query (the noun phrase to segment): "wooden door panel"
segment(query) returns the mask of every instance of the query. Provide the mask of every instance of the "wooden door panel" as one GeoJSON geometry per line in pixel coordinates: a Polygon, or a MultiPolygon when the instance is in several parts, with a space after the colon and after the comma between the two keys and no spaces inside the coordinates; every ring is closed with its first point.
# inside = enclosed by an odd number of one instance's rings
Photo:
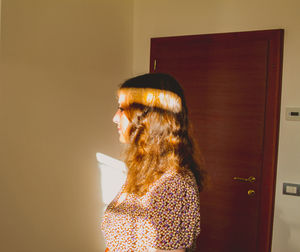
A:
{"type": "Polygon", "coordinates": [[[248,33],[235,33],[229,34],[205,35],[151,39],[151,71],[154,71],[152,64],[156,60],[156,72],[165,72],[175,76],[184,88],[191,121],[193,125],[195,138],[199,145],[205,159],[205,166],[211,179],[210,186],[201,195],[202,230],[198,243],[198,251],[237,251],[252,252],[264,247],[259,244],[261,218],[261,185],[264,181],[261,176],[264,162],[266,109],[268,105],[269,66],[270,62],[270,39],[248,33]],[[252,183],[233,180],[235,176],[246,178],[250,176],[256,177],[256,181],[252,183]],[[248,190],[255,190],[255,196],[248,196],[248,190]]]}

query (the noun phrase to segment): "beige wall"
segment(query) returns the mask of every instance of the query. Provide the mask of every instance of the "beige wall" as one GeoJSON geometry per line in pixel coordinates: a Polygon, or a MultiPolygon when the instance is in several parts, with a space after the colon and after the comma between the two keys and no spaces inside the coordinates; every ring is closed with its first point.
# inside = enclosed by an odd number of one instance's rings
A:
{"type": "Polygon", "coordinates": [[[2,0],[2,63],[2,76],[0,88],[0,161],[1,173],[0,177],[1,197],[0,220],[1,225],[0,252],[103,252],[104,243],[98,225],[101,205],[99,187],[99,173],[96,160],[96,152],[101,152],[118,158],[120,149],[118,141],[117,131],[112,122],[112,117],[117,105],[115,97],[117,85],[132,74],[133,0],[2,0]]]}
{"type": "Polygon", "coordinates": [[[134,51],[133,64],[134,74],[147,72],[149,68],[150,42],[150,37],[230,32],[267,29],[284,28],[285,32],[284,62],[283,71],[282,107],[278,169],[273,240],[272,252],[300,252],[300,197],[286,196],[282,195],[282,182],[288,182],[300,183],[300,174],[299,169],[300,157],[299,153],[300,147],[300,122],[289,122],[284,119],[284,108],[290,106],[300,106],[300,79],[298,75],[300,62],[300,20],[299,16],[300,0],[255,0],[251,1],[239,0],[215,0],[211,1],[197,0],[184,1],[176,0],[134,0],[134,51]]]}

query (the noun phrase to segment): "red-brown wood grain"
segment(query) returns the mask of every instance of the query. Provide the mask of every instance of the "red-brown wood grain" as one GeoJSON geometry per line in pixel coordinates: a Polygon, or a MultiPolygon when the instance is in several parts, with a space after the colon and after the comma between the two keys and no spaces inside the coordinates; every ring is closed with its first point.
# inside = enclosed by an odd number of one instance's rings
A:
{"type": "Polygon", "coordinates": [[[150,71],[154,73],[154,59],[156,63],[156,72],[163,72],[172,74],[182,85],[184,89],[194,130],[195,139],[198,143],[205,159],[205,167],[209,174],[211,182],[209,187],[201,193],[201,215],[202,231],[198,240],[198,251],[227,252],[241,251],[246,252],[261,251],[270,251],[272,228],[278,140],[283,36],[283,30],[261,31],[159,38],[151,39],[151,57],[150,71]],[[256,181],[252,183],[233,180],[234,176],[246,178],[250,176],[256,177],[256,181]],[[248,196],[248,190],[255,190],[255,196],[248,196]]]}

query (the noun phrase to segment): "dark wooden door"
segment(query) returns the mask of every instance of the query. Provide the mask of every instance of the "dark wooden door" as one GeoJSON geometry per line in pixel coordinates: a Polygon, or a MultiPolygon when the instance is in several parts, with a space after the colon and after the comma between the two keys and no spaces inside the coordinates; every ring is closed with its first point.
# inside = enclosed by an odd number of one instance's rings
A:
{"type": "Polygon", "coordinates": [[[182,85],[184,89],[194,130],[195,138],[199,145],[205,160],[205,167],[209,175],[209,185],[201,194],[201,216],[202,230],[197,243],[197,251],[214,252],[239,252],[270,251],[271,240],[277,149],[281,76],[281,67],[283,31],[279,30],[176,37],[158,38],[151,39],[151,72],[163,72],[172,74],[182,85]]]}

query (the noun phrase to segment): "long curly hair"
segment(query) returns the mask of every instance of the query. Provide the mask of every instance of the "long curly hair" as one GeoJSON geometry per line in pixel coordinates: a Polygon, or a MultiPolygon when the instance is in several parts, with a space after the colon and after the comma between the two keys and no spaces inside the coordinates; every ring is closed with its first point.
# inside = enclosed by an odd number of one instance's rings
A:
{"type": "Polygon", "coordinates": [[[204,176],[205,173],[200,165],[199,155],[192,140],[190,130],[188,118],[188,112],[184,96],[183,90],[178,82],[170,75],[158,73],[137,76],[124,82],[120,87],[119,94],[127,97],[123,102],[124,111],[130,122],[130,126],[128,139],[128,145],[125,154],[125,162],[128,168],[128,172],[124,190],[128,193],[132,193],[142,196],[148,191],[149,187],[163,175],[167,170],[172,169],[176,170],[179,174],[189,174],[195,178],[200,192],[203,188],[204,176]]]}

